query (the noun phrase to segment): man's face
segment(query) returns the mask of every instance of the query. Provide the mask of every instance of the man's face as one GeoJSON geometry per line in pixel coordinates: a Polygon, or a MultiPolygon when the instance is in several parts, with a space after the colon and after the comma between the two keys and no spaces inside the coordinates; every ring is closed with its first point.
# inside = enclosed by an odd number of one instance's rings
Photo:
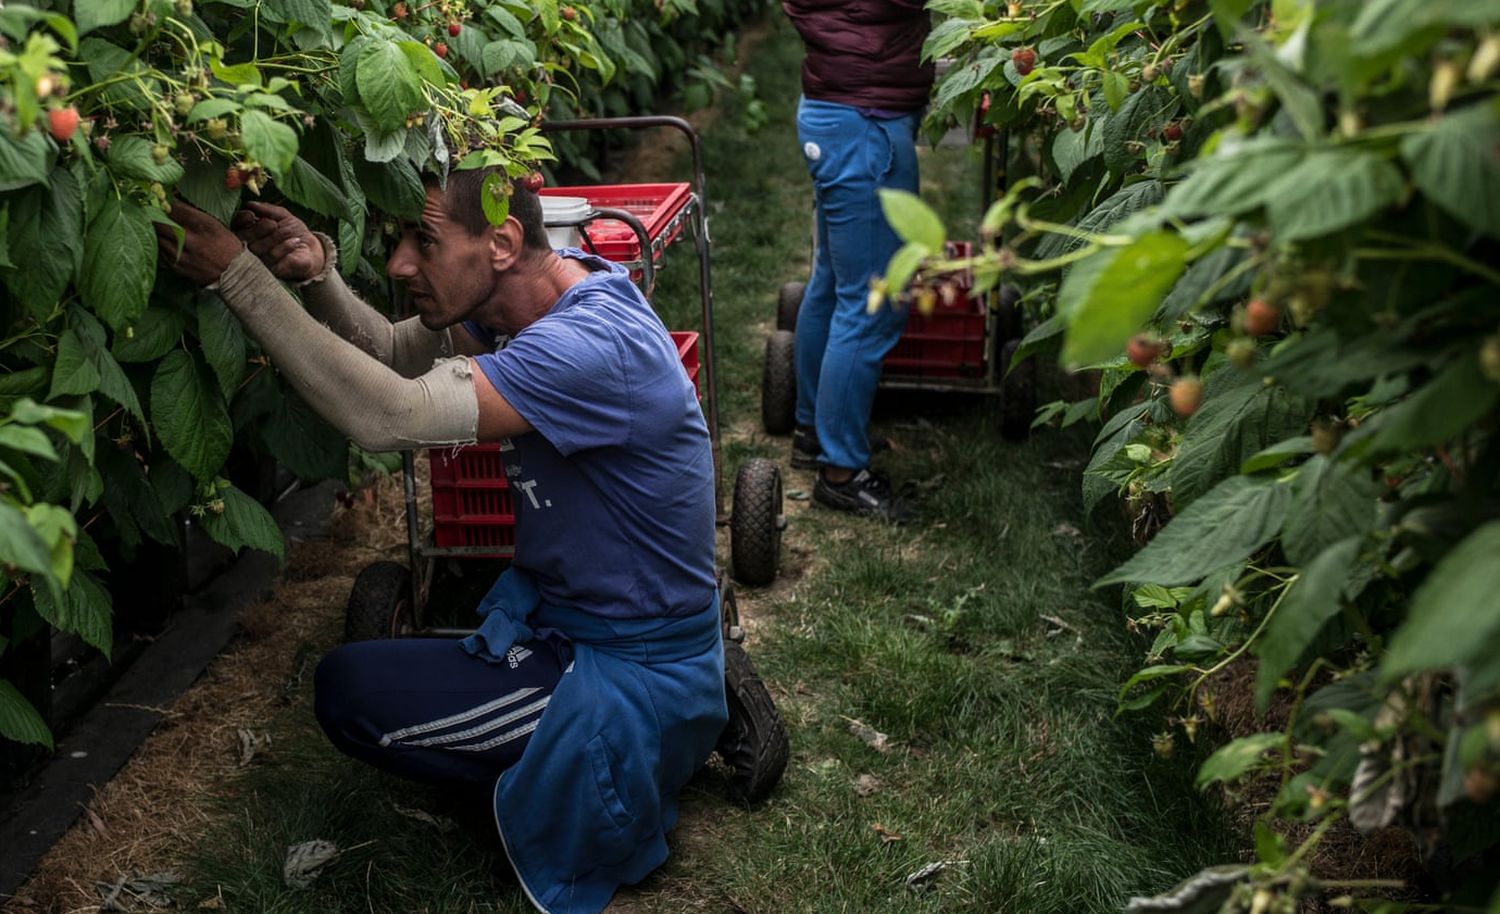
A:
{"type": "Polygon", "coordinates": [[[491,298],[499,277],[495,270],[488,232],[475,236],[448,216],[443,190],[428,186],[420,222],[402,222],[400,240],[387,262],[388,275],[407,284],[413,305],[424,326],[433,330],[444,329],[467,319],[478,306],[491,298]]]}

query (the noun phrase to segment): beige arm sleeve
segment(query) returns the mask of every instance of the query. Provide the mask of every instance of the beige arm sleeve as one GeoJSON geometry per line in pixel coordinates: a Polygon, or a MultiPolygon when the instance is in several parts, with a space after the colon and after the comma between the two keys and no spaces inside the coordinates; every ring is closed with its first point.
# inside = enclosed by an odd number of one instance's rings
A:
{"type": "Polygon", "coordinates": [[[449,331],[430,331],[415,317],[393,323],[355,295],[347,286],[336,268],[337,250],[331,239],[321,233],[314,233],[323,247],[326,266],[318,276],[299,284],[307,310],[339,335],[405,377],[413,378],[428,371],[437,360],[454,356],[455,352],[449,331]]]}
{"type": "Polygon", "coordinates": [[[244,250],[231,263],[218,281],[219,293],[244,326],[303,397],[325,419],[365,449],[378,452],[428,446],[464,445],[477,441],[478,405],[469,358],[444,359],[417,378],[404,378],[313,318],[252,252],[244,250]]]}

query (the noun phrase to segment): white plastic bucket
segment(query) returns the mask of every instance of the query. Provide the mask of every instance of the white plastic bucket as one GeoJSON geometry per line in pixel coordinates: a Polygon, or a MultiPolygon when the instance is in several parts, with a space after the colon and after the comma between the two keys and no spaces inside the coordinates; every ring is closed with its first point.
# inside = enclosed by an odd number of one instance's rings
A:
{"type": "Polygon", "coordinates": [[[592,211],[587,199],[582,197],[542,195],[539,198],[541,202],[543,218],[552,248],[581,247],[581,238],[577,224],[592,211]]]}

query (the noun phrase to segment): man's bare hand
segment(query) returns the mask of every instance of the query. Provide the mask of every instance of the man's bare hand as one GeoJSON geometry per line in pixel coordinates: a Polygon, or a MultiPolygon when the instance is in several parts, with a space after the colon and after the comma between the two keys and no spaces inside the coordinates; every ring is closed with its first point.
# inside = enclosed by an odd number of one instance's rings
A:
{"type": "Polygon", "coordinates": [[[260,202],[249,202],[246,209],[237,212],[231,222],[231,226],[252,252],[260,258],[277,278],[291,283],[317,277],[325,267],[325,254],[322,245],[302,221],[282,207],[260,202]]]}
{"type": "Polygon", "coordinates": [[[218,281],[231,262],[245,247],[230,229],[208,214],[179,201],[174,203],[169,215],[184,231],[182,250],[179,257],[177,237],[171,228],[159,222],[154,224],[161,260],[179,274],[200,286],[205,286],[218,281]]]}

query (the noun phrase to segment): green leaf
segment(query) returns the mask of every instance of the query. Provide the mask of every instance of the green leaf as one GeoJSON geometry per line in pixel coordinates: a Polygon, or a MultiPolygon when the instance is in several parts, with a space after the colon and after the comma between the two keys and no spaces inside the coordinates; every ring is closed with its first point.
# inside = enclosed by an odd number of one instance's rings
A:
{"type": "Polygon", "coordinates": [[[1389,680],[1411,672],[1459,666],[1477,659],[1490,640],[1500,634],[1500,560],[1500,521],[1491,521],[1474,531],[1441,559],[1414,595],[1408,616],[1391,638],[1381,672],[1389,680]]]}
{"type": "Polygon", "coordinates": [[[53,369],[52,384],[48,396],[49,400],[66,395],[91,393],[99,388],[100,377],[82,341],[71,328],[60,334],[57,354],[53,369]]]}
{"type": "Polygon", "coordinates": [[[208,213],[221,222],[227,224],[239,208],[242,191],[238,188],[230,189],[225,184],[226,172],[230,164],[226,159],[215,157],[201,159],[194,155],[189,155],[185,163],[185,175],[175,188],[190,203],[208,213]]]}
{"type": "Polygon", "coordinates": [[[73,327],[82,342],[90,362],[99,375],[99,391],[125,408],[142,426],[146,424],[145,416],[131,382],[104,344],[105,330],[91,314],[75,306],[70,311],[73,327]]]}
{"type": "Polygon", "coordinates": [[[49,179],[50,189],[35,187],[19,192],[10,203],[8,233],[11,259],[20,266],[5,272],[5,282],[34,318],[44,323],[49,319],[67,287],[76,274],[83,249],[83,194],[70,172],[55,168],[49,179]]]}
{"type": "Polygon", "coordinates": [[[1217,782],[1233,782],[1257,766],[1266,752],[1284,743],[1285,737],[1279,733],[1259,733],[1237,739],[1223,746],[1211,755],[1200,768],[1195,783],[1201,789],[1217,782]]]}
{"type": "Polygon", "coordinates": [[[1322,455],[1316,455],[1299,469],[1293,485],[1293,500],[1282,534],[1282,546],[1289,560],[1296,565],[1306,564],[1333,544],[1347,538],[1361,536],[1373,528],[1377,518],[1379,489],[1369,477],[1368,469],[1353,463],[1334,463],[1322,455]]]}
{"type": "Polygon", "coordinates": [[[208,370],[185,351],[177,350],[171,353],[159,364],[151,385],[151,423],[169,454],[198,479],[207,480],[215,477],[229,454],[233,436],[224,400],[208,370]]]}
{"type": "Polygon", "coordinates": [[[1185,672],[1193,669],[1192,665],[1154,665],[1137,671],[1121,688],[1118,696],[1122,701],[1133,687],[1139,684],[1185,672]]]}
{"type": "Polygon", "coordinates": [[[403,126],[408,115],[425,109],[426,105],[418,72],[400,47],[389,41],[374,41],[360,52],[356,73],[356,80],[360,98],[379,126],[388,130],[395,130],[403,126]]]}
{"type": "Polygon", "coordinates": [[[1327,621],[1339,613],[1341,593],[1352,572],[1361,542],[1360,537],[1349,537],[1324,550],[1302,569],[1253,648],[1260,660],[1256,680],[1256,707],[1264,710],[1282,674],[1294,665],[1327,621]]]}
{"type": "Polygon", "coordinates": [[[1205,215],[1233,215],[1253,210],[1266,202],[1275,183],[1295,167],[1306,155],[1299,147],[1281,140],[1255,140],[1223,151],[1194,163],[1189,178],[1170,190],[1163,203],[1163,214],[1182,218],[1205,215]]]}
{"type": "Polygon", "coordinates": [[[1095,587],[1124,582],[1176,585],[1192,583],[1219,569],[1244,560],[1277,536],[1286,516],[1292,495],[1288,485],[1241,476],[1230,477],[1179,513],[1134,557],[1096,582],[1095,587]]]}
{"type": "Polygon", "coordinates": [[[1210,0],[1209,5],[1216,24],[1221,34],[1226,41],[1233,38],[1244,15],[1253,4],[1254,0],[1210,0]]]}
{"type": "Polygon", "coordinates": [[[246,339],[240,322],[217,296],[204,295],[199,298],[197,309],[198,333],[204,357],[212,369],[225,400],[231,399],[244,375],[246,364],[246,339]]]}
{"type": "Polygon", "coordinates": [[[83,301],[114,328],[120,329],[135,322],[144,313],[155,278],[157,259],[157,243],[150,217],[141,205],[128,198],[111,196],[104,203],[89,225],[78,286],[83,301]]]}
{"type": "Polygon", "coordinates": [[[46,183],[53,164],[54,145],[41,130],[34,130],[19,138],[13,137],[8,129],[0,129],[0,193],[32,185],[46,183]]]}
{"type": "Polygon", "coordinates": [[[1324,124],[1323,108],[1317,93],[1279,59],[1272,47],[1253,32],[1245,32],[1240,36],[1255,63],[1259,68],[1266,82],[1281,102],[1283,108],[1304,140],[1314,140],[1322,135],[1324,124]]]}
{"type": "Polygon", "coordinates": [[[202,525],[214,540],[236,551],[246,547],[271,552],[279,558],[283,557],[283,541],[280,530],[271,514],[255,500],[237,488],[231,486],[218,493],[225,509],[221,513],[210,510],[201,519],[202,525]]]}
{"type": "Polygon", "coordinates": [[[21,570],[35,574],[54,582],[50,550],[22,512],[7,502],[0,501],[0,563],[12,565],[21,570]]]}
{"type": "Polygon", "coordinates": [[[348,441],[342,434],[327,423],[290,388],[285,388],[273,411],[261,427],[261,433],[275,460],[305,481],[345,478],[348,471],[348,441]]]}
{"type": "Polygon", "coordinates": [[[1225,246],[1211,251],[1191,264],[1165,299],[1156,320],[1163,323],[1174,322],[1200,307],[1240,297],[1248,292],[1252,275],[1243,271],[1237,280],[1221,281],[1249,255],[1245,251],[1225,246]]]}
{"type": "Polygon", "coordinates": [[[241,133],[246,152],[249,158],[265,166],[279,179],[291,168],[297,154],[298,142],[296,131],[260,110],[247,110],[241,113],[241,133]]]}
{"type": "Polygon", "coordinates": [[[50,751],[54,746],[52,736],[42,717],[31,704],[8,680],[0,679],[0,737],[22,744],[42,745],[50,751]]]}
{"type": "Polygon", "coordinates": [[[1319,237],[1361,222],[1397,201],[1403,193],[1405,183],[1395,165],[1370,153],[1340,149],[1313,152],[1267,190],[1267,215],[1278,240],[1291,241],[1319,237]]]}
{"type": "Polygon", "coordinates": [[[313,29],[320,35],[325,43],[332,38],[332,5],[330,0],[266,0],[266,6],[274,12],[283,21],[294,22],[313,29]]]}
{"type": "Polygon", "coordinates": [[[411,64],[413,69],[424,82],[439,86],[444,85],[446,81],[438,59],[431,48],[419,41],[400,41],[397,45],[411,64]]]}
{"type": "Polygon", "coordinates": [[[353,216],[342,188],[303,158],[297,157],[288,171],[279,179],[279,186],[289,199],[306,207],[331,218],[348,220],[353,216]]]}
{"type": "Polygon", "coordinates": [[[385,163],[375,163],[367,161],[355,161],[354,167],[359,183],[371,201],[387,212],[399,218],[414,220],[419,219],[426,200],[426,191],[419,175],[410,162],[401,157],[385,163]]]}
{"type": "Polygon", "coordinates": [[[11,410],[11,418],[16,422],[28,424],[44,424],[60,432],[72,443],[79,444],[92,433],[91,423],[87,415],[82,411],[39,405],[28,398],[23,397],[14,404],[11,410]]]}
{"type": "Polygon", "coordinates": [[[236,100],[222,97],[213,97],[204,99],[196,103],[190,112],[187,119],[191,124],[213,118],[223,118],[227,115],[236,114],[244,107],[236,100]]]}
{"type": "Polygon", "coordinates": [[[44,589],[34,589],[35,604],[39,614],[56,628],[77,634],[108,657],[112,651],[112,613],[110,596],[89,573],[78,573],[57,601],[44,589]]]}
{"type": "Polygon", "coordinates": [[[1405,137],[1401,145],[1401,153],[1410,166],[1415,184],[1434,203],[1469,226],[1500,238],[1500,159],[1494,152],[1500,145],[1500,123],[1491,104],[1476,104],[1443,117],[1432,127],[1405,137]]]}
{"type": "Polygon", "coordinates": [[[922,262],[931,252],[925,245],[913,242],[907,242],[893,254],[886,268],[887,294],[896,295],[903,291],[910,282],[913,275],[922,262]]]}
{"type": "Polygon", "coordinates": [[[128,135],[112,140],[108,150],[108,159],[111,169],[121,176],[151,182],[160,182],[166,185],[174,184],[182,178],[184,171],[182,165],[170,157],[165,164],[157,164],[152,151],[153,144],[140,136],[128,135]]]}
{"type": "MultiPolygon", "coordinates": [[[[1103,233],[1122,222],[1128,217],[1162,201],[1163,186],[1159,181],[1147,180],[1127,185],[1113,194],[1075,222],[1074,228],[1083,233],[1103,233]]],[[[1038,245],[1036,255],[1038,259],[1047,259],[1070,253],[1087,243],[1084,239],[1071,234],[1054,233],[1049,235],[1038,245]]]]}
{"type": "Polygon", "coordinates": [[[1272,867],[1279,868],[1287,857],[1285,841],[1262,820],[1256,819],[1254,831],[1254,838],[1257,857],[1260,863],[1272,867]]]}
{"type": "Polygon", "coordinates": [[[1171,95],[1155,87],[1146,87],[1127,98],[1118,110],[1106,120],[1102,134],[1102,149],[1107,167],[1118,176],[1130,171],[1138,161],[1142,161],[1140,154],[1132,150],[1127,144],[1142,141],[1148,126],[1161,124],[1175,114],[1179,104],[1171,95]]]}
{"type": "Polygon", "coordinates": [[[74,13],[78,34],[82,35],[97,28],[116,24],[126,19],[138,5],[137,0],[80,0],[74,6],[74,13]]]}
{"type": "Polygon", "coordinates": [[[247,62],[229,65],[224,64],[220,61],[210,61],[210,68],[216,78],[233,86],[253,86],[258,87],[263,84],[263,79],[259,70],[253,63],[247,62]]]}
{"type": "Polygon", "coordinates": [[[150,306],[139,319],[127,331],[116,334],[112,348],[114,356],[119,362],[133,363],[155,361],[163,356],[176,345],[185,329],[186,322],[180,310],[174,307],[150,306]]]}
{"type": "Polygon", "coordinates": [[[487,175],[482,184],[480,193],[482,209],[489,225],[499,226],[509,217],[511,201],[510,188],[504,175],[498,172],[487,175]]]}
{"type": "Polygon", "coordinates": [[[941,251],[946,240],[946,233],[941,220],[934,211],[917,196],[905,191],[883,188],[878,191],[885,220],[903,241],[921,244],[931,251],[941,251]]]}
{"type": "Polygon", "coordinates": [[[0,447],[7,448],[34,455],[52,461],[57,461],[59,457],[50,440],[44,432],[33,427],[17,425],[0,425],[0,447]]]}
{"type": "Polygon", "coordinates": [[[1101,139],[1101,132],[1091,121],[1081,130],[1076,131],[1070,128],[1060,129],[1053,140],[1052,149],[1052,156],[1062,182],[1066,184],[1080,165],[1102,152],[1101,139]]]}
{"type": "Polygon", "coordinates": [[[1111,70],[1105,70],[1102,74],[1102,91],[1106,102],[1112,110],[1118,111],[1129,93],[1129,80],[1121,73],[1111,70]]]}
{"type": "Polygon", "coordinates": [[[992,55],[975,60],[968,61],[951,69],[937,85],[933,105],[940,109],[950,108],[957,99],[981,86],[994,70],[1006,59],[998,55],[992,55]]]}
{"type": "Polygon", "coordinates": [[[1188,241],[1173,232],[1155,231],[1142,236],[1125,247],[1107,248],[1077,263],[1064,279],[1058,295],[1058,309],[1070,326],[1061,357],[1070,366],[1090,364],[1118,356],[1130,336],[1152,315],[1185,266],[1188,241]]]}
{"type": "Polygon", "coordinates": [[[1311,437],[1304,435],[1279,441],[1263,449],[1245,460],[1240,467],[1240,473],[1251,474],[1278,467],[1295,458],[1313,453],[1314,447],[1311,437]]]}
{"type": "Polygon", "coordinates": [[[1402,402],[1377,415],[1376,421],[1369,424],[1376,430],[1371,448],[1376,452],[1405,451],[1444,443],[1477,421],[1492,409],[1500,395],[1500,389],[1482,373],[1477,353],[1471,353],[1452,364],[1440,374],[1402,402]]]}
{"type": "Polygon", "coordinates": [[[535,48],[529,41],[502,39],[485,43],[481,55],[483,76],[492,77],[502,71],[515,66],[527,66],[534,62],[535,48]]]}
{"type": "Polygon", "coordinates": [[[1309,404],[1280,387],[1262,385],[1260,375],[1225,367],[1211,375],[1205,385],[1202,407],[1188,422],[1171,469],[1173,504],[1179,510],[1210,489],[1226,476],[1240,472],[1240,464],[1269,444],[1304,430],[1311,411],[1309,404]]]}

